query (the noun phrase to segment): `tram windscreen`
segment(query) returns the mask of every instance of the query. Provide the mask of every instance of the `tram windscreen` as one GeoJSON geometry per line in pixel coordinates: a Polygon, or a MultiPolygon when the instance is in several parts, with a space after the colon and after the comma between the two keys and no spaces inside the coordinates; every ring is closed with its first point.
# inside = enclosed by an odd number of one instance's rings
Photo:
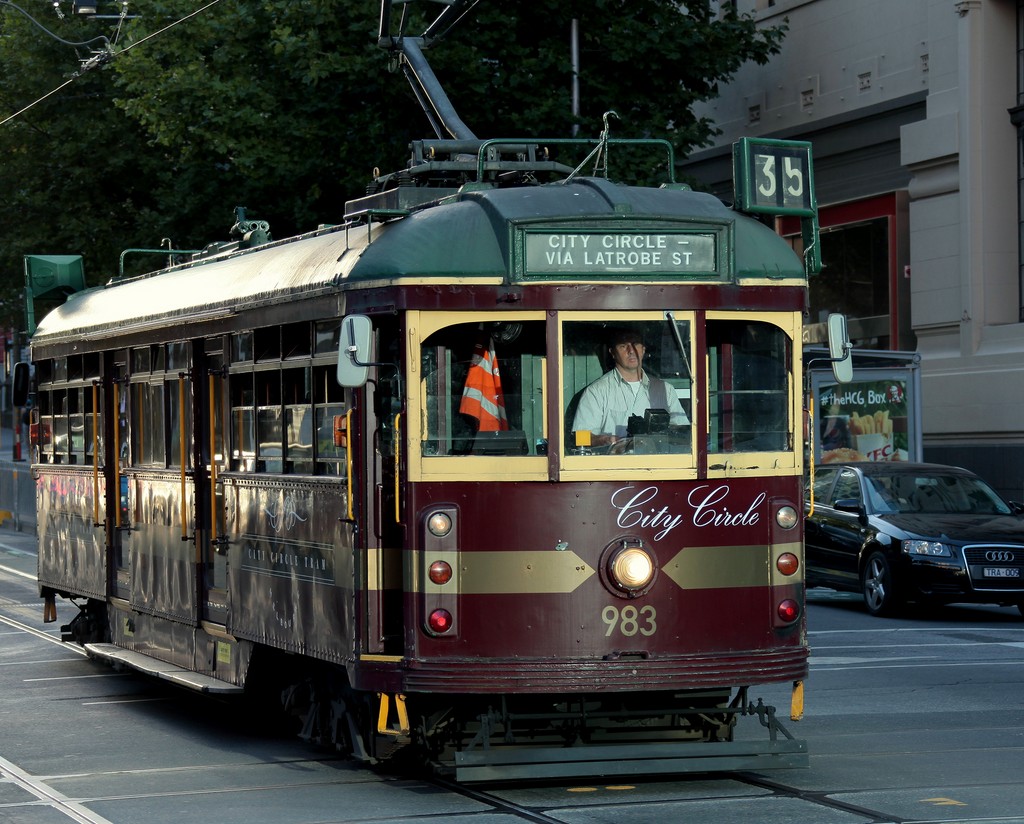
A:
{"type": "Polygon", "coordinates": [[[567,321],[563,328],[562,374],[565,408],[565,443],[568,453],[577,455],[626,454],[678,454],[691,452],[691,323],[668,314],[668,318],[655,321],[567,321]]]}
{"type": "Polygon", "coordinates": [[[463,455],[501,456],[546,455],[547,445],[544,423],[545,330],[543,321],[454,324],[436,332],[424,341],[421,348],[422,378],[426,405],[422,449],[424,457],[463,455]]]}
{"type": "Polygon", "coordinates": [[[709,320],[707,324],[709,451],[717,453],[779,451],[791,448],[790,386],[792,353],[789,337],[775,325],[759,321],[709,320]]]}

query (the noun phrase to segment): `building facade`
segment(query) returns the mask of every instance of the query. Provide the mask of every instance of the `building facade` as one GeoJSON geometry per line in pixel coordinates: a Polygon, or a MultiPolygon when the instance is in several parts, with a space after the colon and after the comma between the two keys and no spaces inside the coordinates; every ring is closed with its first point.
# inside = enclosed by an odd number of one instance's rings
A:
{"type": "Polygon", "coordinates": [[[1021,136],[1024,132],[1024,40],[1021,35],[1024,0],[736,0],[737,11],[754,15],[761,25],[789,25],[780,53],[765,66],[747,65],[700,112],[722,130],[713,147],[692,154],[683,172],[727,198],[731,144],[742,135],[810,140],[813,145],[824,270],[812,283],[805,341],[821,340],[821,322],[831,310],[848,314],[851,336],[859,347],[919,352],[923,445],[926,460],[959,464],[979,472],[1011,499],[1024,501],[1024,321],[1021,136]]]}

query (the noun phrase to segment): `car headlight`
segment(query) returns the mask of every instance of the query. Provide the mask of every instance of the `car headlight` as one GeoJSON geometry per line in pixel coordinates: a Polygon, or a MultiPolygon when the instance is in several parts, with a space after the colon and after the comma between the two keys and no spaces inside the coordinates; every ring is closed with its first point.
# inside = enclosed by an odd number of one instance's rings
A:
{"type": "Polygon", "coordinates": [[[929,556],[936,557],[951,557],[952,553],[949,547],[943,543],[930,541],[918,540],[905,540],[901,542],[902,553],[909,555],[929,556]]]}

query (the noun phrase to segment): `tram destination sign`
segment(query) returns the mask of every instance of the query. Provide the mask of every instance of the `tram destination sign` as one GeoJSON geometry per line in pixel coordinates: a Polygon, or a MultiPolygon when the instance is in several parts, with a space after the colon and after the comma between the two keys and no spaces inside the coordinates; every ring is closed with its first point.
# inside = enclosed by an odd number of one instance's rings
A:
{"type": "Polygon", "coordinates": [[[533,231],[525,233],[525,277],[612,277],[624,275],[635,277],[656,277],[696,275],[718,276],[716,238],[714,232],[578,231],[533,231]]]}

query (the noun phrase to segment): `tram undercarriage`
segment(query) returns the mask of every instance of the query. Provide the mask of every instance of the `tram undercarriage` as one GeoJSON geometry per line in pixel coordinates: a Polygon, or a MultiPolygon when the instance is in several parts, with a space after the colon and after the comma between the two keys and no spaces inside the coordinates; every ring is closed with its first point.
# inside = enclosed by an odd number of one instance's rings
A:
{"type": "Polygon", "coordinates": [[[348,688],[327,693],[311,681],[285,691],[286,707],[302,719],[302,737],[315,743],[335,747],[371,764],[393,760],[426,768],[464,783],[591,776],[656,774],[801,767],[808,765],[806,743],[794,738],[776,716],[775,708],[748,698],[748,689],[728,690],[560,696],[541,695],[415,696],[359,693],[348,688]],[[768,740],[735,741],[733,733],[741,716],[754,716],[768,732],[768,740]]]}

